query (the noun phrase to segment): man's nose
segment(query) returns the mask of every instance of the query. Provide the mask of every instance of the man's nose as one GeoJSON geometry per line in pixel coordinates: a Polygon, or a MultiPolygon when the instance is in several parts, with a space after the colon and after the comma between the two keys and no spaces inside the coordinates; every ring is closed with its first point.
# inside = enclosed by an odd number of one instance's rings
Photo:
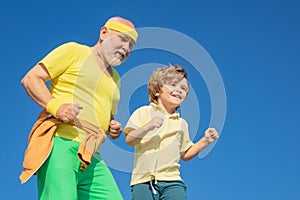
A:
{"type": "Polygon", "coordinates": [[[129,55],[131,51],[130,43],[128,42],[126,42],[123,46],[123,48],[127,55],[128,54],[129,55]]]}

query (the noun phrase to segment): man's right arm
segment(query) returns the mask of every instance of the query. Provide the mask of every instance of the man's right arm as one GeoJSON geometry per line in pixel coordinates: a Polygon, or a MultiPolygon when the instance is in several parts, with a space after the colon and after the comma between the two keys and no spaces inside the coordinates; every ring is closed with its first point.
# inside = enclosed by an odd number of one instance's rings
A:
{"type": "Polygon", "coordinates": [[[46,82],[51,79],[47,69],[43,64],[38,64],[32,68],[24,77],[21,82],[25,89],[28,95],[39,105],[46,109],[49,102],[52,102],[51,108],[49,105],[47,111],[56,117],[67,123],[74,121],[74,117],[80,113],[81,106],[77,104],[69,104],[57,103],[47,87],[45,83],[46,82]],[[54,107],[58,107],[54,109],[54,107]]]}
{"type": "Polygon", "coordinates": [[[38,64],[32,68],[23,78],[21,82],[30,98],[34,100],[36,103],[44,108],[46,108],[47,103],[53,98],[45,83],[46,82],[51,78],[46,68],[43,64],[38,64]]]}

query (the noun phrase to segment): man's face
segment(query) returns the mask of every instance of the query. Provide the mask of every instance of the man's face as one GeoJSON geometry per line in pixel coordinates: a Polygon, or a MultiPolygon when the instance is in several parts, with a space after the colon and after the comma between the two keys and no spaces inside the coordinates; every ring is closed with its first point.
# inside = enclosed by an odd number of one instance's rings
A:
{"type": "Polygon", "coordinates": [[[117,66],[124,62],[130,54],[131,50],[135,43],[130,37],[122,33],[115,31],[107,29],[108,33],[107,37],[103,40],[100,47],[107,62],[112,66],[117,66]]]}

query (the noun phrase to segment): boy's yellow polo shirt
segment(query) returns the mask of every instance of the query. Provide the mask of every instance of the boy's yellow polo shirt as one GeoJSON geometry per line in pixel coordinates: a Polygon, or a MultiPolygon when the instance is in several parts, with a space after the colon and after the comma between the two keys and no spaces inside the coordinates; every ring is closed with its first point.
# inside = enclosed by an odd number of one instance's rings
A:
{"type": "MultiPolygon", "coordinates": [[[[118,102],[120,98],[119,87],[120,77],[116,70],[113,69],[113,77],[107,76],[100,68],[92,52],[90,47],[73,42],[69,42],[58,47],[49,53],[44,59],[40,61],[47,69],[51,77],[50,87],[50,91],[54,97],[65,103],[79,104],[83,107],[77,117],[85,120],[101,128],[107,133],[111,114],[116,114],[118,102]]],[[[58,136],[80,142],[87,136],[85,132],[75,127],[68,124],[63,124],[58,126],[55,134],[58,136]]]]}
{"type": "Polygon", "coordinates": [[[180,153],[186,151],[193,143],[189,138],[188,125],[186,121],[180,117],[178,112],[170,115],[160,107],[152,103],[149,105],[138,108],[131,116],[124,130],[125,136],[133,129],[137,129],[148,123],[153,117],[158,116],[162,117],[164,120],[162,127],[150,131],[135,147],[134,164],[132,176],[130,185],[147,182],[154,179],[164,181],[170,181],[181,180],[179,168],[180,153]]]}

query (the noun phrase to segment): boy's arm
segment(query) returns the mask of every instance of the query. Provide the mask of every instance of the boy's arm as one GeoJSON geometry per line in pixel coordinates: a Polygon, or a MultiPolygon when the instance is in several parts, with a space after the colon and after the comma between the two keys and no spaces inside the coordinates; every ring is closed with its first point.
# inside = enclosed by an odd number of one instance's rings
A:
{"type": "Polygon", "coordinates": [[[197,155],[201,151],[211,143],[220,137],[217,131],[213,128],[208,128],[205,132],[204,138],[203,136],[198,142],[191,146],[191,147],[181,154],[181,159],[185,161],[187,161],[191,159],[197,155]]]}
{"type": "Polygon", "coordinates": [[[159,117],[154,117],[152,120],[143,126],[137,129],[134,129],[130,130],[126,136],[126,143],[130,146],[134,146],[139,143],[142,139],[147,133],[155,128],[160,128],[163,123],[163,119],[159,117]]]}

